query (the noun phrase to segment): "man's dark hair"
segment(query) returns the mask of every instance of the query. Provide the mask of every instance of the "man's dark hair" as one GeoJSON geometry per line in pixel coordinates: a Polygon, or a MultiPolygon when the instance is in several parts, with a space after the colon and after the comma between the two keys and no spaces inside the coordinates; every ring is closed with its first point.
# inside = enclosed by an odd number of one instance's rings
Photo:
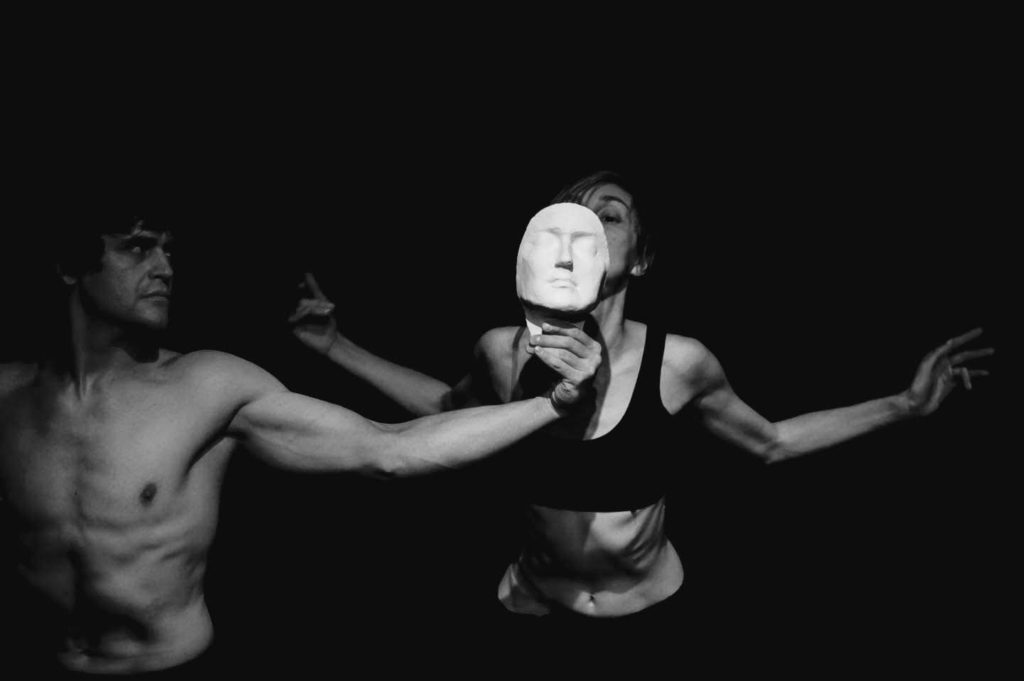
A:
{"type": "Polygon", "coordinates": [[[77,276],[96,270],[99,266],[104,247],[102,236],[114,234],[130,234],[140,231],[167,232],[171,230],[170,221],[161,217],[124,214],[120,215],[109,214],[103,215],[69,216],[61,220],[56,241],[56,262],[62,274],[77,276]]]}
{"type": "Polygon", "coordinates": [[[621,188],[630,194],[632,198],[630,214],[636,229],[637,237],[637,254],[641,262],[651,263],[654,253],[654,236],[650,227],[644,224],[640,217],[639,208],[639,202],[636,186],[619,173],[607,170],[601,170],[588,175],[561,189],[550,203],[568,202],[581,204],[588,193],[596,187],[605,184],[613,184],[621,188]]]}

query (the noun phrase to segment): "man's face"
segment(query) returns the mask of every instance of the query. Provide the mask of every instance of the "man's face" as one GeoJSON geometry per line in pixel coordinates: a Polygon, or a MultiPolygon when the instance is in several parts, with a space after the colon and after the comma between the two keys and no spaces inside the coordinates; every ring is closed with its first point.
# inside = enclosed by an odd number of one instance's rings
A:
{"type": "Polygon", "coordinates": [[[603,184],[593,188],[583,198],[582,203],[597,215],[603,226],[608,245],[609,265],[602,298],[618,290],[631,273],[639,274],[643,271],[634,271],[638,265],[636,252],[637,234],[632,211],[632,196],[618,185],[612,184],[603,184]]]}
{"type": "Polygon", "coordinates": [[[172,286],[173,272],[169,259],[170,234],[137,229],[128,234],[103,234],[104,250],[99,269],[80,276],[79,283],[83,303],[89,312],[115,323],[158,330],[165,328],[168,323],[168,311],[172,286]]]}
{"type": "Polygon", "coordinates": [[[546,207],[536,214],[528,225],[520,246],[517,262],[517,291],[521,300],[528,304],[556,312],[573,313],[585,312],[594,307],[609,261],[608,246],[600,220],[590,208],[570,203],[562,203],[546,207]]]}

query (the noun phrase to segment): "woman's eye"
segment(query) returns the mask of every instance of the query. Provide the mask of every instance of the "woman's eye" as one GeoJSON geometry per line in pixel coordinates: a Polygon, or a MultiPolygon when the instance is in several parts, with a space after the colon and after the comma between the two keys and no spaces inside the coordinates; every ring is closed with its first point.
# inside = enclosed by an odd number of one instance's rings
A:
{"type": "Polygon", "coordinates": [[[600,216],[602,222],[606,222],[616,223],[621,222],[621,218],[617,215],[613,214],[604,214],[600,216]]]}

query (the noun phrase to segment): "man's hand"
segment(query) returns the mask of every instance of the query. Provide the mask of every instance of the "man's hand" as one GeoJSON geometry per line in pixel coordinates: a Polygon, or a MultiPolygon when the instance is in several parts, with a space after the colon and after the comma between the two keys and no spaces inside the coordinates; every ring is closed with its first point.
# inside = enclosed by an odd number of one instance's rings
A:
{"type": "Polygon", "coordinates": [[[323,293],[312,274],[307,272],[303,283],[299,286],[307,295],[301,298],[294,313],[288,318],[288,323],[292,325],[292,333],[305,345],[322,354],[327,354],[338,337],[337,325],[333,315],[334,305],[323,293]]]}
{"type": "Polygon", "coordinates": [[[911,386],[905,393],[910,414],[923,416],[933,413],[958,384],[962,384],[967,390],[972,390],[974,378],[988,375],[988,371],[970,369],[962,365],[966,362],[994,354],[994,348],[988,348],[951,353],[981,335],[983,329],[978,328],[948,341],[926,355],[919,366],[911,386]]]}
{"type": "Polygon", "coordinates": [[[577,403],[583,398],[601,363],[601,346],[582,331],[573,327],[561,328],[545,323],[542,327],[543,334],[530,337],[527,351],[537,357],[553,370],[563,377],[553,388],[550,397],[553,405],[560,411],[577,403]]]}

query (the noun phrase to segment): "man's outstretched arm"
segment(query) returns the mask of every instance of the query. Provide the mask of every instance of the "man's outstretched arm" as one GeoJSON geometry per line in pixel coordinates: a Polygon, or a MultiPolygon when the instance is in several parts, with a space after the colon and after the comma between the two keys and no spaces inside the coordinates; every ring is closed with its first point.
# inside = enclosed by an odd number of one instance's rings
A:
{"type": "Polygon", "coordinates": [[[959,348],[979,336],[982,330],[977,329],[949,341],[926,355],[920,364],[910,388],[898,394],[844,407],[810,413],[773,423],[768,421],[741,400],[732,390],[719,363],[707,349],[693,343],[679,344],[677,356],[687,356],[687,372],[694,386],[695,398],[705,423],[713,433],[757,455],[770,463],[820,451],[903,419],[932,414],[959,383],[970,390],[973,378],[987,375],[987,371],[968,369],[963,363],[993,354],[992,348],[957,352],[959,348]]]}
{"type": "Polygon", "coordinates": [[[550,396],[533,398],[504,405],[479,407],[425,417],[398,424],[382,424],[367,419],[345,408],[310,397],[290,392],[264,370],[236,357],[222,355],[218,357],[219,385],[238,406],[226,432],[268,463],[292,470],[316,472],[354,472],[383,477],[415,475],[458,467],[493,454],[557,419],[579,398],[583,383],[590,380],[592,373],[573,383],[565,379],[554,387],[550,396]]]}

